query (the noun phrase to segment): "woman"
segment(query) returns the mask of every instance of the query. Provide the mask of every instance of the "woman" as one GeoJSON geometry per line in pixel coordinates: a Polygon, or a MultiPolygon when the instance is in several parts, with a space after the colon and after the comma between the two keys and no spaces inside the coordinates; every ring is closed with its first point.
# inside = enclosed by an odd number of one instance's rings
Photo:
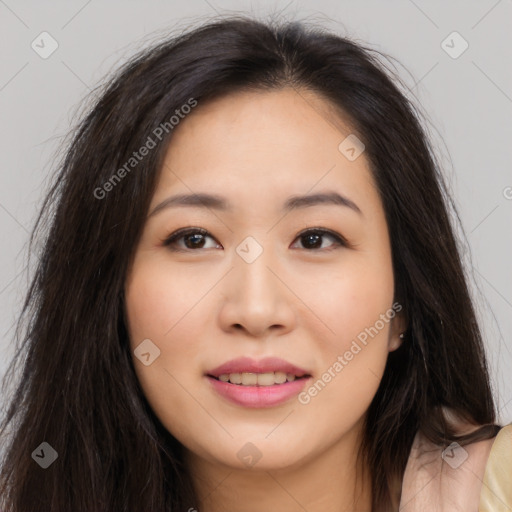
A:
{"type": "Polygon", "coordinates": [[[511,426],[497,426],[484,349],[449,218],[449,198],[418,115],[371,51],[346,39],[294,23],[280,26],[239,17],[212,22],[143,52],[117,73],[79,127],[45,203],[37,227],[50,226],[23,312],[30,322],[24,336],[22,376],[2,428],[13,430],[0,475],[0,504],[5,511],[218,510],[474,510],[506,499],[508,481],[495,468],[511,462],[511,426]]]}

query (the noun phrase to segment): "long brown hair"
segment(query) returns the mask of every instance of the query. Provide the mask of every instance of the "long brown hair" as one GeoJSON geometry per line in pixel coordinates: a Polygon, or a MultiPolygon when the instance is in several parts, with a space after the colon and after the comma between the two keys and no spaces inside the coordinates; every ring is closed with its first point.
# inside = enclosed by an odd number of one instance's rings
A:
{"type": "Polygon", "coordinates": [[[141,52],[114,75],[77,129],[40,212],[30,241],[44,240],[17,329],[18,351],[3,382],[4,388],[18,375],[17,385],[1,425],[5,451],[0,474],[0,508],[6,512],[154,511],[200,509],[189,472],[183,461],[181,444],[164,428],[147,403],[134,371],[123,312],[123,289],[127,268],[141,233],[165,150],[172,138],[172,128],[163,132],[156,148],[124,174],[118,171],[148,139],[149,135],[191,99],[199,103],[244,89],[271,90],[286,87],[311,90],[331,102],[335,110],[344,112],[365,148],[385,211],[391,239],[396,298],[403,306],[409,327],[402,347],[389,355],[385,373],[367,414],[361,453],[371,471],[373,511],[396,510],[403,475],[414,435],[419,430],[441,446],[455,440],[462,444],[494,436],[498,427],[484,350],[449,213],[453,207],[416,107],[406,98],[376,52],[346,38],[296,22],[279,24],[238,16],[209,22],[141,52]],[[461,438],[442,412],[448,407],[462,419],[481,428],[461,438]],[[46,441],[59,456],[46,470],[36,464],[33,453],[46,441]]]}

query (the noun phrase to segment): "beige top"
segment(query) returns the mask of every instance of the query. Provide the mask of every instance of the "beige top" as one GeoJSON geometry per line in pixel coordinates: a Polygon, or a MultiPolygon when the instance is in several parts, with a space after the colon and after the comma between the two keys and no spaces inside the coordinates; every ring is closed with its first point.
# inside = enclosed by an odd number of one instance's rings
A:
{"type": "Polygon", "coordinates": [[[501,429],[496,437],[464,446],[453,443],[444,449],[433,444],[418,432],[413,443],[404,475],[399,511],[405,512],[512,512],[512,422],[501,429]]]}

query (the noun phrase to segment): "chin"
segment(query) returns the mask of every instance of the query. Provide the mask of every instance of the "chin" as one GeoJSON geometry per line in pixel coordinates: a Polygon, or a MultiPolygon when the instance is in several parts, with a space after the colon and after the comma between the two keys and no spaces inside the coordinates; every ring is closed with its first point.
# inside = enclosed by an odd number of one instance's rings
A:
{"type": "Polygon", "coordinates": [[[269,471],[295,469],[301,466],[308,459],[312,452],[306,452],[307,448],[302,445],[300,448],[292,445],[285,447],[279,446],[280,442],[273,443],[269,440],[261,441],[261,438],[251,440],[247,436],[243,442],[239,441],[234,442],[232,447],[228,448],[222,453],[212,454],[213,458],[218,462],[237,470],[245,469],[252,471],[269,471]]]}

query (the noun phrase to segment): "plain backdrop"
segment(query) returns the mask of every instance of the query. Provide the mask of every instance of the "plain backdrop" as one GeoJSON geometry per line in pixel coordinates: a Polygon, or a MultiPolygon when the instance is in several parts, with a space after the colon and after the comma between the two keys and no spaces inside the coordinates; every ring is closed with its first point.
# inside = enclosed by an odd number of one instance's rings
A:
{"type": "Polygon", "coordinates": [[[459,211],[468,246],[464,255],[485,339],[501,423],[512,421],[512,229],[512,175],[511,171],[512,123],[511,30],[512,0],[452,1],[357,1],[327,0],[278,2],[210,0],[165,1],[58,1],[48,2],[0,0],[0,118],[2,133],[0,140],[0,228],[2,241],[0,259],[0,378],[4,373],[12,355],[14,327],[27,286],[27,242],[63,137],[76,122],[82,100],[105,76],[144,46],[159,38],[195,25],[217,14],[250,13],[262,18],[273,13],[282,18],[314,22],[395,58],[396,69],[430,121],[428,128],[459,211]]]}

